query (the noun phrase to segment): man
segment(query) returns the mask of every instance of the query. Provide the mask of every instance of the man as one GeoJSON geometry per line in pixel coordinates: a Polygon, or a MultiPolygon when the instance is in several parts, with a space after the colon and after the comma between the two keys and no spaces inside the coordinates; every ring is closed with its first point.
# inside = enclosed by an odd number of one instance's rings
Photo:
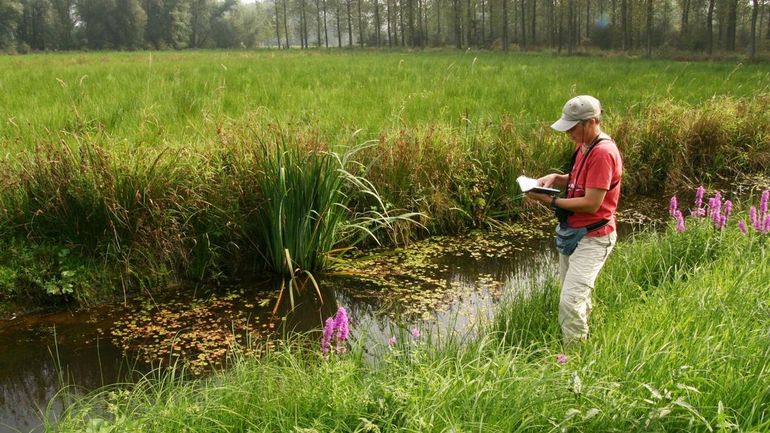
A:
{"type": "Polygon", "coordinates": [[[586,339],[589,331],[588,322],[592,307],[592,290],[599,273],[616,242],[616,224],[615,215],[620,193],[620,185],[623,167],[621,156],[616,144],[609,136],[601,131],[600,124],[602,111],[600,102],[592,96],[582,95],[570,99],[564,106],[561,118],[551,125],[553,129],[566,133],[575,144],[574,162],[568,174],[552,173],[538,179],[538,184],[545,187],[566,187],[567,193],[562,197],[530,192],[527,197],[543,202],[555,210],[560,209],[563,215],[568,214],[565,223],[571,228],[587,227],[587,232],[579,241],[574,251],[569,255],[559,252],[561,289],[559,309],[559,319],[564,343],[569,344],[586,339]]]}

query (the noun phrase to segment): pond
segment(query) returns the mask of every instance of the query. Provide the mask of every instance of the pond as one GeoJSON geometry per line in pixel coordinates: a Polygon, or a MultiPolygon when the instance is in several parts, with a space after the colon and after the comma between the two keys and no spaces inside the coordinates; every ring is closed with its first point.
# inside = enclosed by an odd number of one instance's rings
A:
{"type": "MultiPolygon", "coordinates": [[[[339,260],[335,265],[335,272],[318,278],[318,290],[309,282],[301,289],[286,286],[274,316],[281,282],[270,280],[247,282],[224,288],[200,288],[160,300],[146,296],[128,303],[81,310],[24,316],[0,322],[0,432],[40,431],[44,412],[54,418],[63,408],[65,398],[57,394],[64,385],[77,394],[109,384],[133,380],[131,376],[181,362],[193,376],[224,366],[230,348],[235,344],[264,351],[270,344],[252,344],[279,338],[287,332],[317,331],[339,305],[348,309],[353,335],[366,337],[367,344],[383,346],[398,327],[416,327],[433,332],[464,332],[481,317],[490,315],[494,304],[506,295],[556,274],[557,260],[551,237],[552,223],[548,218],[489,232],[474,232],[461,236],[436,236],[401,249],[377,249],[339,260]]],[[[650,221],[642,212],[627,210],[619,214],[621,236],[650,221]]],[[[658,199],[650,206],[642,204],[641,209],[665,209],[658,199]]]]}

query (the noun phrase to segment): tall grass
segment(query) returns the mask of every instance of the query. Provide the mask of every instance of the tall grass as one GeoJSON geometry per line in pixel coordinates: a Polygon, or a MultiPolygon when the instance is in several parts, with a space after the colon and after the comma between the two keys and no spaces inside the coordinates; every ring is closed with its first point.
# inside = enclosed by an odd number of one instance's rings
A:
{"type": "Polygon", "coordinates": [[[318,128],[326,141],[344,140],[351,132],[362,128],[362,140],[374,139],[383,131],[434,126],[442,128],[497,123],[501,116],[512,117],[524,131],[553,121],[565,100],[576,94],[595,94],[604,104],[609,117],[623,116],[628,109],[635,114],[646,114],[648,107],[667,99],[678,105],[697,106],[713,97],[751,98],[768,92],[768,65],[725,62],[682,62],[619,58],[554,57],[546,54],[508,54],[481,52],[395,52],[383,53],[339,52],[203,52],[80,53],[3,56],[0,61],[3,90],[0,94],[0,139],[4,149],[30,148],[60,131],[75,133],[105,131],[111,138],[111,146],[133,149],[144,144],[207,147],[216,141],[218,127],[233,119],[244,120],[252,113],[282,124],[300,124],[318,128]]]}
{"type": "Polygon", "coordinates": [[[70,408],[57,428],[65,433],[97,425],[105,431],[313,431],[473,431],[500,432],[523,431],[660,432],[765,431],[770,428],[770,341],[768,237],[754,232],[744,236],[734,227],[722,232],[705,225],[689,225],[686,232],[647,233],[617,247],[597,283],[591,335],[587,343],[565,352],[561,360],[555,356],[562,351],[554,317],[546,317],[557,295],[552,282],[537,286],[501,305],[493,322],[474,338],[440,341],[424,337],[403,339],[392,348],[379,341],[374,365],[364,359],[360,340],[348,353],[325,356],[298,341],[285,344],[262,359],[242,359],[234,369],[200,381],[148,380],[126,387],[98,392],[70,408]]]}
{"type": "Polygon", "coordinates": [[[377,237],[395,243],[432,233],[456,232],[516,217],[524,204],[514,180],[521,172],[533,176],[565,168],[572,147],[566,138],[547,128],[565,99],[575,93],[593,93],[601,98],[607,111],[602,125],[617,140],[625,161],[624,194],[654,194],[686,184],[763,171],[770,161],[770,99],[767,92],[766,65],[562,58],[534,55],[507,56],[496,53],[355,53],[196,52],[192,53],[112,53],[11,57],[0,58],[5,86],[0,96],[0,142],[8,152],[0,163],[0,234],[5,240],[67,249],[111,268],[127,290],[141,286],[162,286],[176,279],[201,279],[265,268],[286,269],[286,250],[302,269],[322,269],[326,251],[360,241],[352,233],[364,233],[377,225],[374,220],[389,221],[377,237]],[[383,209],[402,209],[424,226],[389,219],[383,209]],[[354,144],[372,143],[360,150],[354,144]]]}

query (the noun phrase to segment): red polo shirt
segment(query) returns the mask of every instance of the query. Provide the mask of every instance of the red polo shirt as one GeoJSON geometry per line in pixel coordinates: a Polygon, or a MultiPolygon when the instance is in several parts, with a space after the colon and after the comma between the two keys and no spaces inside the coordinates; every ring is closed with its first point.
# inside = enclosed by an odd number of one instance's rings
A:
{"type": "Polygon", "coordinates": [[[570,185],[569,198],[585,196],[586,188],[602,189],[607,191],[603,201],[597,212],[593,213],[576,212],[567,218],[570,227],[584,227],[605,219],[611,221],[600,229],[590,232],[585,236],[604,236],[616,230],[616,221],[615,216],[620,194],[620,182],[622,177],[623,165],[621,156],[616,144],[607,136],[603,134],[607,139],[601,141],[595,145],[588,155],[585,166],[581,169],[585,155],[582,144],[578,144],[578,153],[569,179],[570,185]]]}

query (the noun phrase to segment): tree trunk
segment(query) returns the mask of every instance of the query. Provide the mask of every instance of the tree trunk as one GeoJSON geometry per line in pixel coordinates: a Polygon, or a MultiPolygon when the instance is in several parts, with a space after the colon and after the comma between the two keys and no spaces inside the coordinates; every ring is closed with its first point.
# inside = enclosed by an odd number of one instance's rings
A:
{"type": "Polygon", "coordinates": [[[320,48],[322,43],[321,36],[321,24],[322,26],[320,0],[315,0],[316,4],[317,14],[317,21],[316,25],[317,29],[317,42],[316,46],[320,48]]]}
{"type": "Polygon", "coordinates": [[[438,46],[443,46],[442,34],[441,25],[441,13],[442,15],[441,6],[441,0],[435,0],[436,13],[437,21],[437,30],[436,37],[437,41],[436,41],[438,46]]]}
{"type": "Polygon", "coordinates": [[[381,25],[380,20],[379,9],[379,5],[378,0],[374,0],[374,7],[375,29],[375,40],[377,48],[381,47],[380,32],[381,25]]]}
{"type": "Polygon", "coordinates": [[[502,0],[502,40],[503,50],[507,52],[509,47],[508,28],[508,0],[502,0]]]}
{"type": "Polygon", "coordinates": [[[352,21],[351,4],[351,0],[346,0],[347,14],[348,39],[348,47],[352,47],[353,46],[352,35],[352,21]]]}
{"type": "Polygon", "coordinates": [[[521,47],[525,50],[527,47],[527,37],[526,28],[525,24],[527,15],[526,10],[526,0],[520,0],[521,11],[520,15],[521,37],[521,47]]]}
{"type": "Polygon", "coordinates": [[[756,57],[756,46],[757,20],[759,11],[759,7],[758,0],[752,0],[753,8],[752,6],[751,23],[751,29],[750,52],[750,59],[754,60],[756,57]]]}
{"type": "Polygon", "coordinates": [[[707,51],[710,56],[713,52],[713,17],[715,5],[715,0],[709,0],[706,22],[707,36],[707,51]]]}
{"type": "Polygon", "coordinates": [[[341,15],[340,0],[337,0],[336,6],[336,26],[338,42],[338,48],[342,48],[342,31],[340,19],[341,15]]]}
{"type": "Polygon", "coordinates": [[[325,48],[329,48],[328,34],[327,19],[327,0],[323,0],[323,22],[324,34],[325,48]]]}
{"type": "Polygon", "coordinates": [[[651,59],[652,51],[652,41],[653,19],[653,0],[647,0],[647,56],[651,59]]]}
{"type": "Polygon", "coordinates": [[[357,0],[358,25],[359,35],[359,45],[362,49],[364,45],[364,43],[363,24],[361,6],[362,0],[357,0]]]}
{"type": "Polygon", "coordinates": [[[472,32],[473,28],[472,22],[473,23],[472,0],[467,0],[466,19],[466,39],[467,45],[469,48],[472,44],[473,36],[472,32]]]}
{"type": "Polygon", "coordinates": [[[481,32],[479,40],[479,45],[482,46],[486,45],[486,8],[484,0],[479,0],[479,5],[481,8],[481,32]]]}
{"type": "Polygon", "coordinates": [[[728,10],[726,40],[726,49],[730,51],[735,51],[736,47],[735,43],[736,39],[737,19],[737,0],[728,0],[728,10]]]}
{"type": "Polygon", "coordinates": [[[392,33],[391,35],[392,29],[391,23],[392,21],[392,10],[391,12],[392,4],[392,0],[386,0],[387,13],[386,16],[387,24],[387,28],[388,48],[392,47],[393,40],[392,39],[392,33]]]}
{"type": "Polygon", "coordinates": [[[460,0],[453,0],[454,23],[455,43],[457,49],[462,49],[462,32],[460,12],[460,3],[459,5],[460,0]]]}
{"type": "Polygon", "coordinates": [[[536,45],[537,34],[536,33],[536,28],[537,6],[537,0],[531,0],[531,10],[532,12],[530,29],[531,31],[531,41],[533,45],[536,45]]]}
{"type": "Polygon", "coordinates": [[[280,27],[280,17],[278,4],[278,0],[274,0],[275,12],[276,38],[277,36],[277,45],[279,49],[281,48],[280,27]]]}
{"type": "Polygon", "coordinates": [[[682,9],[680,25],[680,34],[683,38],[688,35],[688,23],[690,4],[690,0],[682,0],[682,9]]]}
{"type": "Polygon", "coordinates": [[[629,49],[628,44],[628,11],[627,0],[621,0],[621,19],[622,41],[622,49],[625,51],[629,49]]]}
{"type": "Polygon", "coordinates": [[[284,11],[283,18],[284,30],[285,44],[285,48],[288,49],[289,47],[288,23],[287,15],[288,17],[287,8],[287,4],[288,0],[283,0],[283,7],[284,11]]]}

